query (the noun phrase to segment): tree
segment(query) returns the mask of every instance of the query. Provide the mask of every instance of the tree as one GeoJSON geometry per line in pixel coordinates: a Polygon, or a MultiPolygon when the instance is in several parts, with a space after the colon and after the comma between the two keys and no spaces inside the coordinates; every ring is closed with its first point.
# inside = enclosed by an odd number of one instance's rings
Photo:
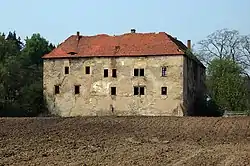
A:
{"type": "Polygon", "coordinates": [[[199,42],[198,43],[199,58],[206,64],[209,65],[211,61],[215,58],[222,59],[230,59],[235,62],[236,62],[242,66],[245,70],[245,74],[249,73],[248,72],[248,69],[250,69],[250,36],[248,36],[240,35],[238,31],[236,30],[220,29],[222,30],[218,30],[211,34],[207,36],[207,38],[199,42]]]}
{"type": "Polygon", "coordinates": [[[6,39],[8,41],[12,41],[16,47],[16,49],[20,51],[23,47],[23,43],[21,42],[21,38],[19,37],[17,38],[15,30],[14,32],[9,32],[9,33],[6,39]]]}
{"type": "Polygon", "coordinates": [[[242,73],[242,67],[236,63],[236,62],[229,58],[222,59],[218,58],[215,58],[215,59],[211,61],[208,67],[207,82],[208,93],[210,98],[223,110],[226,111],[230,111],[239,112],[246,111],[247,109],[248,93],[246,83],[244,78],[241,73],[242,73]]]}
{"type": "MultiPolygon", "coordinates": [[[[42,56],[50,52],[54,47],[54,46],[45,39],[38,34],[33,34],[31,38],[26,38],[24,47],[20,50],[16,49],[18,48],[14,41],[16,34],[10,33],[6,39],[3,37],[1,42],[5,44],[2,50],[3,55],[0,61],[0,88],[1,92],[0,97],[0,116],[36,116],[46,110],[45,105],[43,99],[43,93],[42,70],[42,56]],[[9,48],[14,48],[12,49],[6,49],[6,45],[9,48]],[[18,56],[9,56],[14,54],[18,56]]],[[[1,34],[0,37],[1,40],[1,34]]]]}
{"type": "Polygon", "coordinates": [[[14,41],[12,40],[6,40],[4,35],[0,35],[0,63],[5,63],[3,62],[7,59],[6,58],[13,56],[15,56],[19,55],[20,51],[16,46],[14,41]]]}
{"type": "Polygon", "coordinates": [[[30,37],[32,38],[26,38],[25,43],[26,41],[26,44],[22,52],[22,56],[23,56],[29,60],[29,63],[35,65],[35,64],[37,65],[42,64],[42,59],[41,57],[46,54],[50,52],[51,50],[55,48],[55,47],[44,38],[39,35],[41,34],[34,34],[30,37]]]}

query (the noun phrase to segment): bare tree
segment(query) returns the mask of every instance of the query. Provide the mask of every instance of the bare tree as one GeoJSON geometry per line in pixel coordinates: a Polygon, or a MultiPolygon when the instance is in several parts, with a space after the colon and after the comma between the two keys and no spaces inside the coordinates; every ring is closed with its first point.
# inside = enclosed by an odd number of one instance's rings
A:
{"type": "Polygon", "coordinates": [[[236,62],[242,66],[245,69],[246,73],[249,73],[250,65],[250,36],[244,36],[240,35],[238,31],[236,30],[220,29],[222,30],[218,30],[211,34],[207,36],[207,38],[198,42],[198,52],[197,54],[200,60],[204,62],[206,65],[210,64],[211,60],[215,58],[223,59],[228,58],[236,62]]]}
{"type": "Polygon", "coordinates": [[[240,47],[240,56],[241,54],[240,62],[243,66],[249,70],[250,68],[250,35],[246,36],[242,36],[241,38],[240,47]]]}

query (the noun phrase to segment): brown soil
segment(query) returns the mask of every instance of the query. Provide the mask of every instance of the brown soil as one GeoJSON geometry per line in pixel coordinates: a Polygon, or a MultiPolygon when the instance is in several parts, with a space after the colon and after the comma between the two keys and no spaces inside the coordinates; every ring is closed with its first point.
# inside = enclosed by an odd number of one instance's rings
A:
{"type": "Polygon", "coordinates": [[[199,166],[200,165],[250,165],[250,117],[226,118],[199,118],[185,117],[181,118],[175,117],[88,117],[83,118],[77,117],[74,118],[0,118],[0,165],[16,165],[20,166],[35,165],[110,165],[120,166],[127,165],[129,166],[136,165],[156,166],[159,165],[172,165],[176,166],[189,165],[199,166]]]}

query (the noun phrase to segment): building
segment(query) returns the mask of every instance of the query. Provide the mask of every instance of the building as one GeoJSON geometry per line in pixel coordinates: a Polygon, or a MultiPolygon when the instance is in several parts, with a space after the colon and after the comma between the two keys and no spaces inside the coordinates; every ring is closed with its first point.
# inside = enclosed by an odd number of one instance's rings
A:
{"type": "Polygon", "coordinates": [[[43,57],[44,61],[43,80],[44,78],[44,96],[50,112],[62,116],[94,116],[113,115],[124,116],[135,115],[158,116],[181,116],[188,115],[192,110],[192,105],[196,97],[204,93],[205,67],[189,50],[192,41],[188,40],[188,47],[178,40],[165,32],[153,33],[137,33],[133,28],[131,32],[121,35],[110,36],[105,34],[93,36],[81,36],[78,31],[76,35],[72,35],[51,52],[43,57]]]}

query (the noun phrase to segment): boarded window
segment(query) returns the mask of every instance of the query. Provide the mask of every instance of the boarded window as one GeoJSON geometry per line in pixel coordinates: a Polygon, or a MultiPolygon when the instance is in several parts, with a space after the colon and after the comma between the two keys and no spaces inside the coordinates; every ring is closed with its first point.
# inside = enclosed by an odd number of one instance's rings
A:
{"type": "Polygon", "coordinates": [[[162,67],[162,76],[165,77],[166,75],[167,68],[166,67],[162,67]]]}
{"type": "Polygon", "coordinates": [[[145,95],[145,88],[142,86],[135,86],[134,89],[134,95],[145,95]]]}
{"type": "Polygon", "coordinates": [[[116,69],[112,69],[112,77],[117,77],[116,69]]]}
{"type": "Polygon", "coordinates": [[[75,94],[80,94],[80,86],[79,85],[75,85],[75,94]]]}
{"type": "Polygon", "coordinates": [[[69,74],[69,67],[67,65],[65,68],[65,74],[69,74]]]}
{"type": "Polygon", "coordinates": [[[111,95],[116,95],[116,87],[111,87],[111,95]]]}
{"type": "Polygon", "coordinates": [[[167,95],[167,87],[161,87],[161,95],[167,95]]]}
{"type": "Polygon", "coordinates": [[[57,85],[55,85],[55,89],[53,90],[55,90],[55,94],[59,94],[60,92],[59,86],[57,85]]]}
{"type": "Polygon", "coordinates": [[[86,66],[85,69],[85,74],[90,74],[90,66],[86,66]]]}
{"type": "Polygon", "coordinates": [[[104,77],[108,77],[108,69],[104,69],[104,77]]]}

